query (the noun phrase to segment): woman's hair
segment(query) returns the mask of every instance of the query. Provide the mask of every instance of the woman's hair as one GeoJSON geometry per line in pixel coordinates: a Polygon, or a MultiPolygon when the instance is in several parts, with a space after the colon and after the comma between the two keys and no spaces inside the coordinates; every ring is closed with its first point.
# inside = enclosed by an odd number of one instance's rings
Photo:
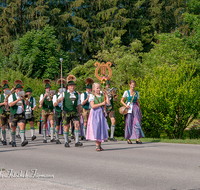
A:
{"type": "Polygon", "coordinates": [[[136,84],[136,81],[134,80],[130,80],[129,84],[134,83],[136,84]]]}
{"type": "Polygon", "coordinates": [[[101,85],[98,83],[93,83],[92,87],[93,93],[95,88],[97,85],[101,85]]]}

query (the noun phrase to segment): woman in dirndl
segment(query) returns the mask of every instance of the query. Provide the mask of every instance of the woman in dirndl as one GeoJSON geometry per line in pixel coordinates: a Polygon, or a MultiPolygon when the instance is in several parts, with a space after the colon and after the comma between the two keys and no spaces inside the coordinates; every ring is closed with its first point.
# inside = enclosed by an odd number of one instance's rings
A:
{"type": "Polygon", "coordinates": [[[125,138],[127,139],[127,143],[129,144],[133,144],[132,143],[130,139],[136,139],[136,144],[142,144],[142,142],[138,139],[145,137],[141,126],[141,118],[142,116],[140,108],[139,99],[139,92],[135,90],[136,81],[134,80],[132,80],[129,82],[130,90],[125,91],[121,100],[121,103],[128,108],[128,112],[125,116],[125,138]],[[125,98],[127,98],[127,104],[124,103],[125,98]]]}
{"type": "Polygon", "coordinates": [[[89,140],[96,141],[96,151],[100,151],[105,150],[101,147],[101,143],[108,139],[108,130],[109,128],[106,117],[106,111],[104,108],[105,104],[110,105],[110,101],[106,91],[105,94],[106,94],[106,98],[105,102],[104,99],[103,94],[99,93],[101,92],[101,87],[99,83],[94,83],[92,87],[93,91],[93,95],[90,96],[89,100],[91,107],[91,109],[89,115],[87,126],[87,132],[86,139],[89,140]]]}

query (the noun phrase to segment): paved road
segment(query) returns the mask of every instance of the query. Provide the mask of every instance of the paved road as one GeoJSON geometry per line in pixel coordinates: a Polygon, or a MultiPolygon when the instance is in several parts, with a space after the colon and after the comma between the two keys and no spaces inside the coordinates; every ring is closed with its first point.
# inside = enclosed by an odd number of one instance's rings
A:
{"type": "Polygon", "coordinates": [[[145,143],[141,145],[134,144],[130,145],[123,141],[113,142],[106,142],[102,144],[105,151],[99,152],[95,152],[95,143],[90,141],[84,142],[84,147],[74,147],[74,141],[72,141],[70,148],[64,148],[64,140],[61,136],[62,145],[58,145],[49,142],[49,138],[47,144],[42,144],[42,135],[37,135],[37,139],[32,142],[28,136],[31,132],[27,130],[27,140],[29,140],[29,144],[22,148],[18,139],[17,142],[17,147],[6,146],[0,145],[0,167],[2,170],[0,177],[0,186],[2,190],[11,189],[20,189],[24,190],[31,189],[72,189],[76,190],[85,189],[113,189],[120,190],[125,189],[148,190],[195,190],[200,189],[200,145],[166,144],[168,143],[145,143]],[[18,173],[21,178],[13,178],[18,173]],[[9,174],[12,178],[8,178],[9,174]],[[32,178],[33,174],[36,177],[32,178]],[[12,176],[10,170],[12,169],[12,176]],[[27,174],[25,175],[26,170],[27,174]]]}

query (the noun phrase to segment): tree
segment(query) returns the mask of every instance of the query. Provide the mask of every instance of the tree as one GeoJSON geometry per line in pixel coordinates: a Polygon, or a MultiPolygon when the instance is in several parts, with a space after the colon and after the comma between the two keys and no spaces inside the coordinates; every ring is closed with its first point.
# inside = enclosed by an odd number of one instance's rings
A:
{"type": "Polygon", "coordinates": [[[16,70],[18,70],[28,77],[34,78],[38,77],[39,78],[47,78],[54,79],[55,75],[59,76],[60,72],[60,65],[59,58],[64,58],[63,67],[63,72],[67,73],[72,67],[68,54],[64,52],[60,49],[58,40],[56,38],[55,33],[53,29],[47,25],[41,30],[32,30],[28,32],[21,38],[16,42],[14,48],[14,52],[10,56],[5,65],[9,68],[16,70]]]}
{"type": "Polygon", "coordinates": [[[157,39],[157,43],[152,42],[154,48],[151,49],[151,51],[142,55],[142,64],[145,69],[146,67],[146,73],[147,73],[151,72],[153,67],[156,66],[162,65],[164,63],[171,65],[176,65],[182,60],[186,61],[185,62],[185,63],[190,64],[191,62],[195,62],[195,66],[198,67],[200,66],[199,53],[195,50],[191,49],[185,42],[183,38],[180,38],[180,36],[177,36],[177,32],[172,32],[174,33],[159,34],[155,35],[155,37],[157,39]]]}

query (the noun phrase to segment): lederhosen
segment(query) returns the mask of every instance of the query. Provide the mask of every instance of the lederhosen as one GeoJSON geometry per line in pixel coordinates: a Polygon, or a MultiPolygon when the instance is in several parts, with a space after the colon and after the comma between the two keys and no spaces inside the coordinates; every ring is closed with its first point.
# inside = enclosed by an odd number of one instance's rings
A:
{"type": "MultiPolygon", "coordinates": [[[[32,118],[28,119],[24,118],[26,119],[26,124],[29,120],[30,123],[31,121],[34,122],[34,116],[32,108],[34,107],[33,104],[33,98],[31,95],[30,99],[30,103],[31,109],[32,118]]],[[[25,114],[27,106],[28,105],[24,104],[24,114],[25,114]]]]}
{"type": "Polygon", "coordinates": [[[46,123],[47,121],[48,116],[49,118],[49,120],[53,120],[54,119],[53,116],[54,118],[53,107],[53,102],[51,101],[47,101],[47,97],[45,97],[42,107],[42,117],[43,123],[46,123]]]}
{"type": "MultiPolygon", "coordinates": [[[[7,125],[5,124],[9,123],[10,111],[8,111],[4,109],[6,107],[4,105],[0,107],[0,117],[2,126],[7,125]]],[[[5,98],[4,94],[2,94],[0,98],[0,103],[3,103],[5,98]]]]}
{"type": "MultiPolygon", "coordinates": [[[[10,107],[10,115],[11,127],[16,127],[18,122],[21,123],[19,122],[25,123],[26,121],[25,122],[24,112],[23,112],[19,114],[16,113],[18,108],[18,106],[16,103],[14,106],[10,107]]],[[[13,98],[13,102],[17,100],[15,93],[12,94],[13,98]]],[[[24,100],[22,100],[22,104],[25,105],[24,100]]]]}
{"type": "MultiPolygon", "coordinates": [[[[60,123],[62,119],[62,111],[60,106],[59,108],[58,104],[56,107],[55,105],[55,115],[54,115],[56,126],[60,126],[60,123]]],[[[59,96],[57,93],[56,97],[57,95],[57,100],[59,96]]]]}
{"type": "Polygon", "coordinates": [[[108,116],[109,116],[109,118],[115,117],[114,105],[113,98],[112,96],[110,101],[111,105],[106,107],[106,111],[108,116]]]}
{"type": "Polygon", "coordinates": [[[64,94],[63,107],[62,117],[64,125],[66,125],[70,124],[71,119],[73,121],[79,121],[79,114],[77,110],[78,98],[78,93],[76,92],[74,93],[76,97],[76,99],[73,104],[72,100],[69,99],[70,95],[70,93],[66,91],[64,94]]]}
{"type": "MultiPolygon", "coordinates": [[[[89,121],[88,120],[89,115],[90,111],[89,106],[90,104],[88,100],[87,103],[84,105],[82,105],[83,109],[83,113],[82,114],[84,123],[85,122],[89,121]]],[[[88,93],[84,92],[84,100],[86,100],[88,95],[86,94],[88,93]]]]}

